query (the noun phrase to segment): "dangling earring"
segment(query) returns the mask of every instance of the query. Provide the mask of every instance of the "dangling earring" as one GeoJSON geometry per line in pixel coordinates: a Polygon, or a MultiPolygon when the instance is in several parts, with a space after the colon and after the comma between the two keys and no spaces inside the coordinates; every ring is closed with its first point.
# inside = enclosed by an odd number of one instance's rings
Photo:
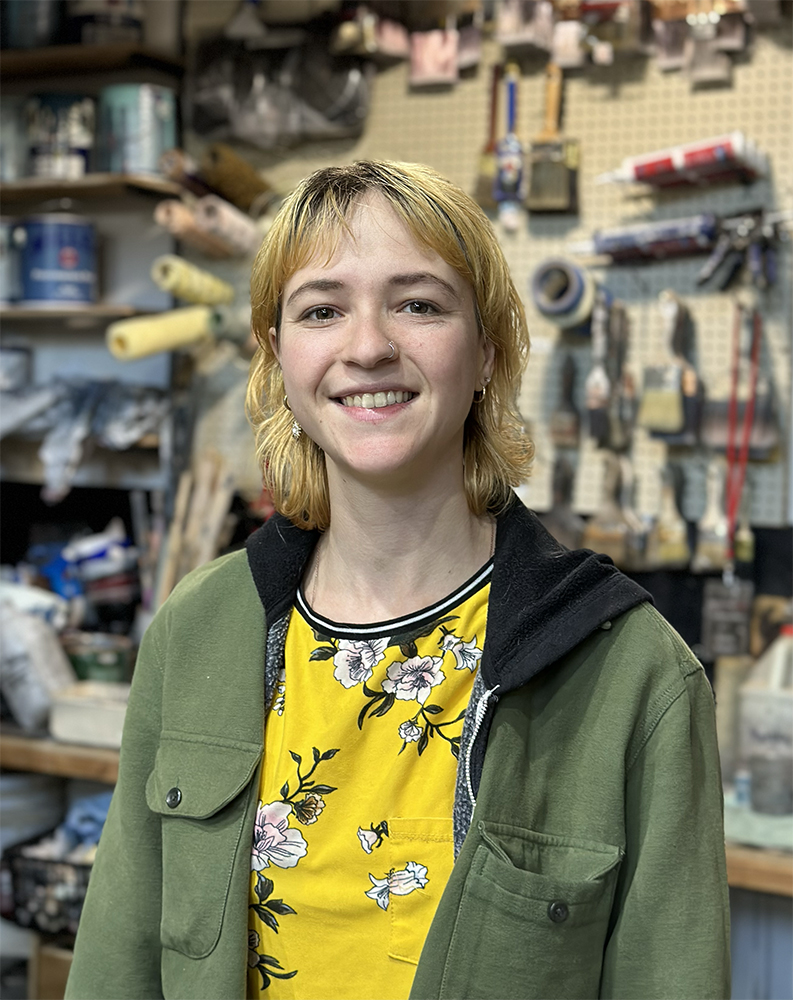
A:
{"type": "Polygon", "coordinates": [[[474,392],[473,396],[474,402],[480,402],[484,399],[486,395],[487,387],[492,378],[487,377],[483,380],[482,389],[474,392]]]}
{"type": "MultiPolygon", "coordinates": [[[[293,419],[291,430],[292,436],[295,441],[299,440],[302,434],[302,427],[296,419],[293,419]]],[[[285,394],[283,402],[285,408],[290,412],[292,412],[288,402],[288,398],[285,394]]]]}

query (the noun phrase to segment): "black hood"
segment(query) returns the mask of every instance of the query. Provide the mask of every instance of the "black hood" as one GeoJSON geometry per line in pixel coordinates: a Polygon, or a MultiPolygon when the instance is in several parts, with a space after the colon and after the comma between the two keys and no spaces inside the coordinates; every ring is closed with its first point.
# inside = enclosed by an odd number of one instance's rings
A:
{"type": "MultiPolygon", "coordinates": [[[[500,694],[517,688],[570,651],[599,626],[640,603],[653,600],[647,592],[621,573],[607,556],[584,550],[569,551],[556,542],[535,516],[516,498],[498,518],[495,556],[489,601],[485,649],[480,668],[487,689],[500,685],[500,694]]],[[[279,620],[295,602],[296,591],[320,533],[301,529],[277,513],[268,522],[249,537],[247,544],[248,563],[269,623],[279,620]]]]}

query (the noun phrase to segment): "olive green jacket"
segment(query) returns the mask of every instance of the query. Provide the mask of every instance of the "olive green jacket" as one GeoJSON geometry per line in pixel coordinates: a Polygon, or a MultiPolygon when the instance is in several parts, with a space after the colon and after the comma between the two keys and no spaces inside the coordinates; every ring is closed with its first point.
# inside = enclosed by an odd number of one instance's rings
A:
{"type": "MultiPolygon", "coordinates": [[[[729,998],[729,931],[720,780],[712,694],[701,667],[671,628],[604,557],[562,552],[525,509],[516,505],[500,519],[481,683],[484,693],[467,717],[454,817],[459,853],[424,946],[410,995],[416,998],[729,998]]],[[[250,854],[263,746],[266,624],[284,615],[314,541],[310,535],[271,521],[260,542],[191,573],[159,612],[142,642],[126,721],[118,783],[92,875],[66,993],[66,998],[236,1000],[245,997],[250,854]]]]}

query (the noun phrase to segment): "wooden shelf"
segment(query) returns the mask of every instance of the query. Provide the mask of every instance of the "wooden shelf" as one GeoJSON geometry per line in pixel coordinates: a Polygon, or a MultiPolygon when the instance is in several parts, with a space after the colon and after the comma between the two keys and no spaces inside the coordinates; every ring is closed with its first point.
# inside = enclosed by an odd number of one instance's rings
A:
{"type": "Polygon", "coordinates": [[[105,303],[71,307],[66,305],[53,306],[52,308],[44,307],[6,306],[0,307],[0,320],[45,321],[58,319],[72,321],[66,325],[77,326],[93,325],[101,320],[113,320],[151,313],[151,310],[141,310],[129,305],[105,303]]]}
{"type": "Polygon", "coordinates": [[[781,851],[750,847],[727,843],[727,868],[729,885],[734,888],[740,888],[777,895],[793,897],[793,854],[781,851]]]}
{"type": "Polygon", "coordinates": [[[118,778],[119,750],[60,743],[48,737],[35,738],[14,733],[5,732],[0,735],[0,766],[6,769],[41,773],[64,777],[86,779],[114,784],[118,778]]]}
{"type": "Polygon", "coordinates": [[[28,205],[56,199],[89,200],[97,201],[107,199],[127,198],[132,206],[142,198],[148,200],[152,197],[179,197],[182,192],[181,186],[160,176],[143,174],[90,173],[73,180],[51,178],[33,177],[0,184],[0,203],[5,211],[10,205],[28,205]]]}
{"type": "Polygon", "coordinates": [[[152,69],[177,77],[184,74],[184,60],[133,44],[116,44],[92,45],[74,44],[28,49],[4,50],[0,64],[0,80],[42,77],[46,76],[125,71],[136,69],[152,69]]]}

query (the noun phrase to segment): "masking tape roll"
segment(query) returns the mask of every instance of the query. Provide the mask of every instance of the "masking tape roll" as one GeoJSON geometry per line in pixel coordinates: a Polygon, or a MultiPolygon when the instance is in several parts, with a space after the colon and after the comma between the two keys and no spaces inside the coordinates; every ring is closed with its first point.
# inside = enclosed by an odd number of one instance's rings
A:
{"type": "Polygon", "coordinates": [[[195,223],[198,228],[216,236],[235,248],[240,255],[252,254],[257,251],[262,241],[262,232],[253,220],[228,202],[214,195],[208,195],[197,202],[195,209],[195,223]]]}
{"type": "Polygon", "coordinates": [[[152,279],[160,289],[171,292],[175,297],[194,303],[209,305],[227,304],[233,300],[235,291],[232,285],[210,273],[189,263],[176,255],[163,255],[154,260],[151,271],[152,279]]]}
{"type": "Polygon", "coordinates": [[[109,325],[106,332],[106,343],[111,353],[121,360],[131,360],[157,353],[182,348],[212,335],[209,324],[211,311],[206,305],[173,310],[154,316],[139,317],[117,321],[109,325]]]}
{"type": "Polygon", "coordinates": [[[155,221],[177,238],[210,256],[216,258],[227,258],[235,255],[237,251],[217,236],[200,229],[196,225],[193,211],[186,205],[176,199],[169,199],[159,203],[155,208],[154,217],[155,221]]]}

